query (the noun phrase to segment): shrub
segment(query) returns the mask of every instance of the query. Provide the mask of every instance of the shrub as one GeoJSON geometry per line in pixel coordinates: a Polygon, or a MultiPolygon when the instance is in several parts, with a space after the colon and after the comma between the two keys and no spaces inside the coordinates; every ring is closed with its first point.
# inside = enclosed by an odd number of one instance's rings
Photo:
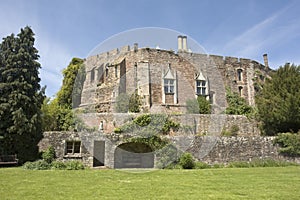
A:
{"type": "Polygon", "coordinates": [[[183,169],[193,169],[195,166],[195,162],[191,154],[189,153],[183,153],[180,158],[179,160],[179,164],[181,165],[183,169]]]}
{"type": "Polygon", "coordinates": [[[26,162],[23,166],[22,165],[23,169],[34,170],[49,170],[51,168],[51,164],[50,164],[44,160],[37,160],[39,161],[31,162],[26,162]]]}
{"type": "Polygon", "coordinates": [[[196,162],[195,165],[195,169],[204,169],[211,168],[211,166],[206,163],[202,162],[196,162]]]}
{"type": "Polygon", "coordinates": [[[281,148],[279,149],[280,153],[290,156],[300,156],[300,131],[298,134],[292,133],[281,133],[275,138],[274,142],[275,144],[279,144],[281,148]]]}
{"type": "Polygon", "coordinates": [[[69,170],[83,170],[85,168],[82,162],[81,161],[73,160],[71,161],[69,161],[65,163],[66,165],[66,169],[69,170]]]}
{"type": "Polygon", "coordinates": [[[42,156],[43,160],[50,164],[55,158],[56,157],[55,154],[55,150],[53,146],[49,146],[46,151],[42,153],[42,156]]]}
{"type": "Polygon", "coordinates": [[[131,95],[129,99],[129,103],[128,108],[130,112],[136,113],[140,112],[140,107],[142,104],[141,98],[138,94],[138,92],[136,89],[135,92],[131,95]]]}
{"type": "Polygon", "coordinates": [[[55,169],[62,170],[66,169],[66,164],[62,161],[53,161],[51,165],[51,169],[55,169]]]}

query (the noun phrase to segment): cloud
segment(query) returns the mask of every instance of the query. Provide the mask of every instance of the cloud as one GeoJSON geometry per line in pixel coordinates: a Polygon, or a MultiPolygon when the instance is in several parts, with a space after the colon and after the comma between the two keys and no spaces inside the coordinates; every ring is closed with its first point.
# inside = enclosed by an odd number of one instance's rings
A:
{"type": "Polygon", "coordinates": [[[281,21],[282,16],[292,5],[288,5],[264,20],[253,26],[241,34],[231,41],[227,43],[224,47],[224,52],[229,52],[233,54],[241,56],[252,57],[256,55],[262,51],[266,48],[273,45],[278,41],[284,41],[290,38],[291,35],[299,25],[296,23],[286,25],[285,22],[281,21]],[[284,28],[283,26],[284,23],[284,28]]]}

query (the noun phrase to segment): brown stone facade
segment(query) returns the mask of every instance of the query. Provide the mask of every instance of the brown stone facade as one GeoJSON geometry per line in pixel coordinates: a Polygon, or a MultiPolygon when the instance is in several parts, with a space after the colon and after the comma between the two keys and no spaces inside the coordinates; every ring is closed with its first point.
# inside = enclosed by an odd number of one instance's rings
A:
{"type": "Polygon", "coordinates": [[[115,112],[115,103],[117,96],[123,93],[131,94],[137,90],[142,100],[142,112],[176,112],[185,113],[186,109],[186,101],[197,97],[197,95],[203,95],[212,102],[214,113],[221,113],[226,108],[225,89],[227,86],[233,91],[238,93],[247,100],[250,105],[254,105],[255,86],[255,82],[258,77],[263,80],[267,77],[270,70],[269,68],[253,60],[185,52],[181,51],[176,52],[165,50],[146,48],[142,48],[131,50],[129,46],[89,57],[85,60],[86,75],[81,100],[80,108],[89,108],[98,113],[115,112]]]}

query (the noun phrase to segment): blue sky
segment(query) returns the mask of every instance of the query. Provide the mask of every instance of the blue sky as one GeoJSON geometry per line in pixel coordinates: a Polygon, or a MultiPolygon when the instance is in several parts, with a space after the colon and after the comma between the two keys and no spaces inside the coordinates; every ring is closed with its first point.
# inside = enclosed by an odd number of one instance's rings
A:
{"type": "MultiPolygon", "coordinates": [[[[276,0],[204,0],[188,0],[184,1],[168,0],[55,0],[49,1],[43,0],[0,0],[0,37],[2,38],[12,33],[18,33],[23,26],[30,25],[36,34],[36,45],[40,55],[42,85],[47,85],[46,95],[52,96],[59,90],[62,80],[61,70],[68,65],[72,57],[86,58],[95,47],[108,38],[114,35],[131,29],[147,27],[159,27],[174,30],[185,34],[197,41],[209,54],[247,58],[263,63],[262,55],[267,52],[271,68],[275,69],[288,62],[300,65],[300,1],[276,0]]],[[[176,37],[173,44],[177,42],[176,37]]]]}

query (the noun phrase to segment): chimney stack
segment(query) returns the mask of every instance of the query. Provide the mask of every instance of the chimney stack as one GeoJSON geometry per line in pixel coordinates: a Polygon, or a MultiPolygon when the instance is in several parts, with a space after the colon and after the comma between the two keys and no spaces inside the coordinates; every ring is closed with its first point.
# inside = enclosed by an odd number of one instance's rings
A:
{"type": "Polygon", "coordinates": [[[188,51],[187,46],[187,36],[182,36],[182,48],[184,52],[187,52],[188,51]]]}
{"type": "Polygon", "coordinates": [[[267,54],[265,54],[263,55],[264,63],[266,68],[269,68],[268,61],[268,59],[267,54]]]}
{"type": "Polygon", "coordinates": [[[180,34],[178,37],[178,52],[181,52],[182,50],[182,37],[180,34]]]}
{"type": "Polygon", "coordinates": [[[134,43],[134,52],[137,52],[138,50],[138,43],[134,43]]]}

